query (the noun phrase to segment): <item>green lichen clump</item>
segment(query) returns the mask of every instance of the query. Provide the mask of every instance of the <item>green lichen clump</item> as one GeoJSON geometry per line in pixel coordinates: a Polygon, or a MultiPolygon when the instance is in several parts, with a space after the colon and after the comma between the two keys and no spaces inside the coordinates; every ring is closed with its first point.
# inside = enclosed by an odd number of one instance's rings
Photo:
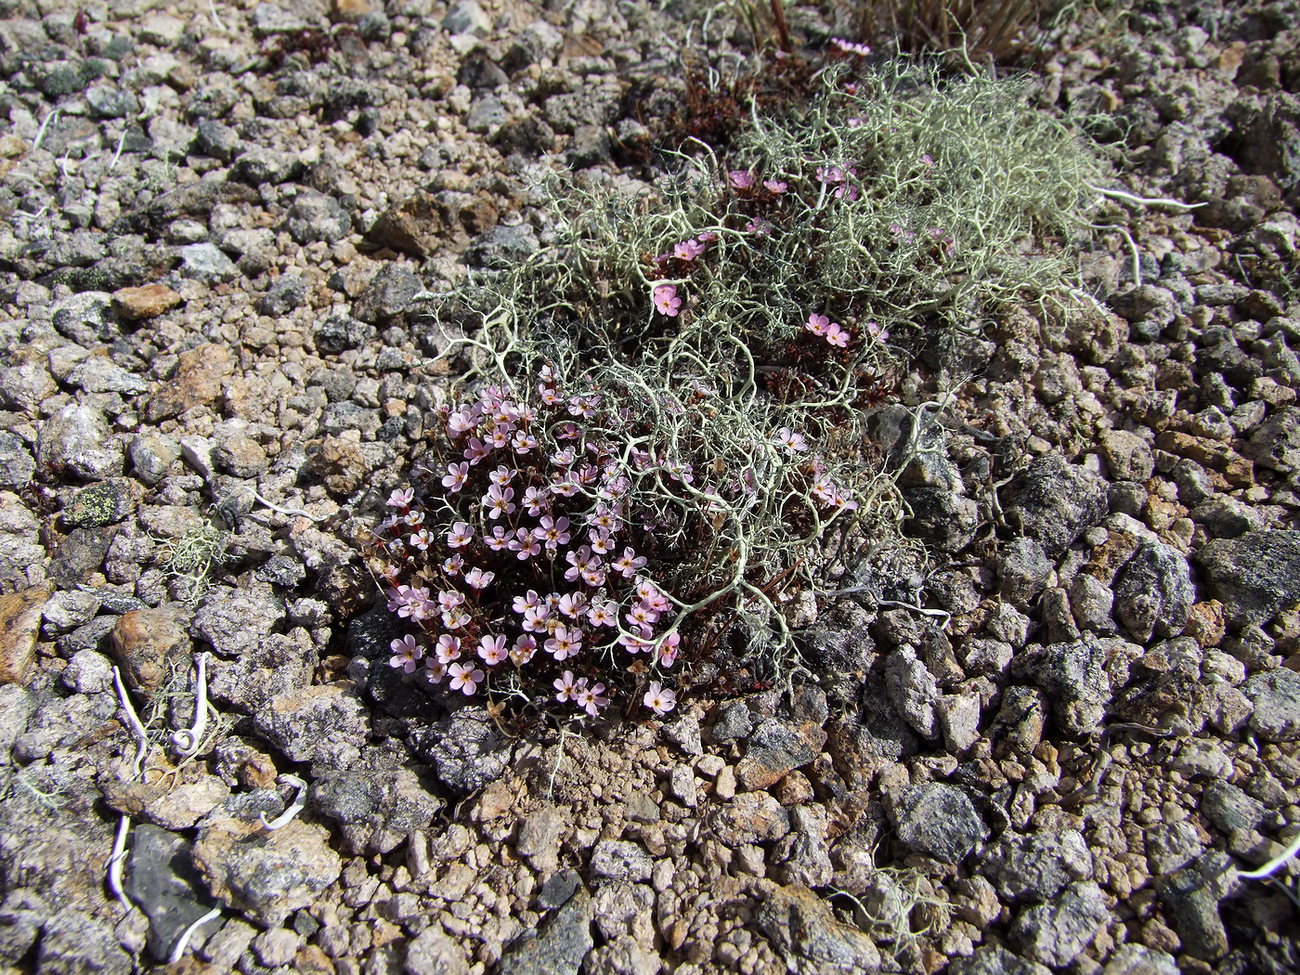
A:
{"type": "MultiPolygon", "coordinates": [[[[1068,264],[1059,244],[1082,228],[1101,166],[1070,129],[1025,107],[1023,84],[979,78],[947,82],[913,63],[897,62],[869,72],[829,66],[810,105],[779,119],[756,119],[723,161],[708,153],[677,156],[681,167],[642,197],[585,188],[572,179],[552,176],[534,188],[556,217],[556,238],[516,268],[472,282],[456,299],[481,313],[482,328],[453,346],[468,364],[461,397],[468,402],[490,388],[472,433],[489,434],[492,401],[512,402],[511,434],[525,428],[548,451],[563,451],[560,420],[518,420],[543,374],[577,397],[597,396],[603,407],[582,417],[582,438],[601,459],[601,476],[627,482],[619,500],[656,584],[673,602],[670,632],[682,636],[683,660],[706,666],[727,628],[745,621],[751,663],[780,659],[790,634],[780,605],[800,590],[823,589],[841,558],[827,554],[833,538],[852,547],[892,537],[900,510],[891,482],[864,436],[864,416],[891,393],[890,373],[905,350],[936,330],[975,329],[1008,306],[1063,295],[1068,264]]],[[[428,468],[437,473],[462,458],[462,431],[434,444],[428,468]]],[[[444,504],[447,523],[429,526],[435,536],[478,516],[478,538],[495,525],[483,514],[444,504]]],[[[416,505],[427,516],[440,508],[434,477],[416,505]]],[[[621,661],[594,658],[575,663],[607,676],[621,661]]],[[[438,586],[438,578],[399,579],[388,565],[390,582],[438,586]]],[[[529,695],[512,679],[511,695],[529,695]]]]}

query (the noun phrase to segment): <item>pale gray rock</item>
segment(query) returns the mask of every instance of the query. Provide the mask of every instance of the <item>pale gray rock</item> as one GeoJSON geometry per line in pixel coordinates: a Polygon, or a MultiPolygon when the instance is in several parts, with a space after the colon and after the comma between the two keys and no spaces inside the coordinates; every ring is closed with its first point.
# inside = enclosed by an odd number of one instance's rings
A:
{"type": "Polygon", "coordinates": [[[239,270],[231,259],[215,245],[209,242],[184,245],[179,248],[180,264],[179,270],[182,276],[212,283],[218,283],[238,276],[239,270]]]}
{"type": "Polygon", "coordinates": [[[348,851],[353,854],[370,853],[386,854],[402,843],[414,830],[426,827],[445,803],[427,791],[413,771],[406,768],[362,770],[341,769],[322,774],[313,781],[310,792],[310,806],[337,825],[348,851]]]}
{"type": "Polygon", "coordinates": [[[1069,465],[1058,455],[1048,455],[1032,463],[1022,478],[1011,486],[1003,505],[1009,525],[1019,525],[1023,535],[1039,542],[1049,557],[1056,557],[1088,528],[1100,523],[1107,513],[1107,485],[1098,475],[1081,466],[1069,465]]]}
{"type": "Polygon", "coordinates": [[[1300,531],[1275,529],[1270,531],[1250,532],[1236,538],[1212,540],[1195,555],[1208,580],[1210,594],[1224,603],[1226,618],[1235,625],[1266,624],[1282,608],[1300,602],[1300,531]]]}
{"type": "Polygon", "coordinates": [[[1014,954],[1002,945],[990,944],[978,947],[970,957],[955,959],[948,969],[949,975],[1050,975],[1050,969],[1036,962],[1028,960],[1014,954]]]}
{"type": "Polygon", "coordinates": [[[1119,572],[1114,584],[1114,615],[1127,629],[1135,641],[1146,644],[1152,637],[1171,638],[1181,634],[1187,622],[1196,593],[1187,559],[1178,551],[1160,542],[1144,542],[1119,572]]]}
{"type": "Polygon", "coordinates": [[[318,241],[333,243],[347,236],[352,228],[352,220],[346,209],[333,197],[314,191],[301,191],[286,214],[285,225],[294,240],[303,245],[318,241]]]}
{"type": "Polygon", "coordinates": [[[365,745],[370,726],[367,709],[353,688],[337,685],[313,685],[274,698],[254,713],[254,723],[258,730],[292,762],[314,762],[317,769],[346,768],[356,761],[365,745]]]}
{"type": "Polygon", "coordinates": [[[910,647],[903,647],[887,658],[885,679],[890,701],[915,732],[924,738],[933,740],[939,736],[938,711],[941,694],[936,679],[910,647]]]}
{"type": "Polygon", "coordinates": [[[77,973],[96,973],[100,975],[129,975],[133,970],[132,958],[118,944],[118,940],[112,928],[107,924],[81,911],[62,907],[50,915],[43,924],[36,962],[36,971],[41,975],[73,975],[77,973]]]}
{"type": "Polygon", "coordinates": [[[1176,959],[1168,953],[1136,943],[1131,942],[1118,947],[1106,961],[1101,975],[1179,975],[1179,969],[1176,959]]]}
{"type": "Polygon", "coordinates": [[[406,975],[468,975],[469,965],[463,948],[443,931],[440,926],[435,925],[427,928],[408,944],[402,971],[406,975]]]}
{"type": "Polygon", "coordinates": [[[125,454],[121,441],[112,434],[104,414],[93,406],[70,402],[42,423],[38,433],[37,461],[43,468],[57,472],[64,471],[76,478],[91,481],[102,480],[123,474],[125,454]]]}
{"type": "Polygon", "coordinates": [[[969,796],[962,788],[940,783],[928,783],[923,785],[902,789],[890,805],[890,815],[895,827],[897,838],[908,849],[947,863],[958,863],[988,837],[989,829],[979,814],[969,796]]]}
{"type": "Polygon", "coordinates": [[[513,750],[509,741],[498,732],[492,720],[482,707],[464,707],[428,730],[417,745],[421,756],[432,763],[437,778],[457,796],[467,796],[493,781],[505,771],[513,750]]]}
{"type": "Polygon", "coordinates": [[[791,833],[777,844],[774,861],[780,865],[781,877],[785,883],[820,888],[830,883],[834,873],[826,837],[828,821],[825,809],[815,805],[794,806],[790,811],[791,833]]]}
{"type": "Polygon", "coordinates": [[[594,877],[610,880],[629,881],[637,882],[649,880],[653,866],[653,861],[647,852],[638,844],[630,841],[604,840],[596,844],[591,857],[591,870],[594,877]]]}
{"type": "Polygon", "coordinates": [[[1256,828],[1262,821],[1268,808],[1257,799],[1249,795],[1237,786],[1225,781],[1215,781],[1207,784],[1201,796],[1200,810],[1210,822],[1226,833],[1238,830],[1248,830],[1256,828]]]}
{"type": "Polygon", "coordinates": [[[24,487],[30,483],[35,473],[36,467],[32,453],[25,441],[18,435],[10,431],[0,431],[0,488],[16,489],[24,487]]]}
{"type": "Polygon", "coordinates": [[[1251,729],[1264,740],[1274,742],[1300,740],[1300,674],[1285,667],[1250,677],[1242,686],[1241,690],[1255,707],[1249,719],[1251,729]]]}
{"type": "Polygon", "coordinates": [[[1082,882],[1071,885],[1057,900],[1025,909],[1012,923],[1012,934],[1027,956],[1046,965],[1057,967],[1068,965],[1094,940],[1110,919],[1110,911],[1101,888],[1094,882],[1082,882]]]}
{"type": "Polygon", "coordinates": [[[1047,557],[1042,545],[1032,538],[1022,537],[1014,539],[1004,550],[998,568],[1001,595],[1010,603],[1023,605],[1029,602],[1042,591],[1054,566],[1047,557]]]}

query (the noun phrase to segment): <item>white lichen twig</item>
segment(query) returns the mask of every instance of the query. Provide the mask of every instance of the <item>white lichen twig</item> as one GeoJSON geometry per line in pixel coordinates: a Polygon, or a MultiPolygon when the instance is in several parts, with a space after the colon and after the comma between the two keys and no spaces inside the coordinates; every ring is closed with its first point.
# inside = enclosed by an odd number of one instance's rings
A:
{"type": "Polygon", "coordinates": [[[61,110],[57,107],[48,112],[40,126],[34,140],[30,151],[33,153],[39,149],[50,123],[59,115],[61,110]]]}
{"type": "Polygon", "coordinates": [[[282,813],[273,820],[268,821],[263,813],[259,811],[259,819],[263,827],[268,831],[275,831],[281,829],[294,819],[305,806],[308,786],[304,780],[292,774],[286,773],[279,776],[279,780],[290,784],[296,788],[297,792],[290,804],[282,813]]]}
{"type": "Polygon", "coordinates": [[[187,927],[181,935],[169,956],[169,964],[175,964],[179,963],[187,948],[190,940],[196,930],[202,925],[220,915],[220,907],[214,907],[187,927]]]}
{"type": "Polygon", "coordinates": [[[190,758],[196,754],[206,732],[208,717],[208,692],[206,670],[207,652],[198,654],[196,665],[195,718],[192,728],[172,732],[171,739],[180,758],[190,758]]]}
{"type": "Polygon", "coordinates": [[[107,864],[107,881],[110,890],[128,912],[135,908],[135,904],[125,892],[122,881],[122,866],[126,852],[126,842],[130,827],[130,817],[125,813],[120,816],[113,848],[107,864]]]}
{"type": "Polygon", "coordinates": [[[250,487],[245,488],[253,498],[271,510],[287,515],[305,517],[313,522],[318,523],[325,519],[314,515],[302,509],[292,508],[288,508],[277,505],[264,498],[253,489],[250,487]]]}
{"type": "Polygon", "coordinates": [[[1238,871],[1237,875],[1239,879],[1251,880],[1264,879],[1271,876],[1295,857],[1300,851],[1300,832],[1297,833],[1290,843],[1282,852],[1259,868],[1251,871],[1238,871]]]}
{"type": "Polygon", "coordinates": [[[1189,204],[1167,198],[1151,198],[1143,197],[1121,190],[1096,186],[1092,184],[1087,184],[1088,188],[1108,198],[1123,200],[1146,206],[1164,207],[1184,212],[1193,210],[1206,205],[1207,202],[1189,204]]]}
{"type": "Polygon", "coordinates": [[[137,738],[137,752],[132,764],[132,778],[138,778],[142,773],[142,764],[149,751],[149,743],[147,733],[130,699],[129,694],[123,682],[119,668],[114,665],[113,670],[115,687],[122,707],[126,714],[128,726],[137,738]]]}

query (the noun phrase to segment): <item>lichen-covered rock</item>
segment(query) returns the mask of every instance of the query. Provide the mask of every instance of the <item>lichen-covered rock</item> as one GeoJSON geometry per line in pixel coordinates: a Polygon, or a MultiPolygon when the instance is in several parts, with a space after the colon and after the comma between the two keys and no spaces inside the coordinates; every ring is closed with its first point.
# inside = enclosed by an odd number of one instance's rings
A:
{"type": "Polygon", "coordinates": [[[948,863],[958,863],[989,835],[989,830],[966,791],[956,786],[939,783],[926,784],[902,789],[889,806],[899,842],[909,849],[948,863]]]}
{"type": "Polygon", "coordinates": [[[1157,542],[1144,542],[1119,572],[1114,585],[1114,614],[1138,643],[1147,643],[1153,636],[1167,638],[1179,636],[1186,625],[1196,594],[1191,577],[1191,569],[1185,556],[1170,546],[1157,542]]]}
{"type": "Polygon", "coordinates": [[[806,887],[794,885],[784,887],[769,883],[756,884],[758,904],[754,917],[756,923],[775,951],[785,960],[788,970],[818,975],[868,975],[880,971],[881,955],[870,935],[836,920],[827,903],[806,887]]]}
{"type": "Polygon", "coordinates": [[[226,905],[242,911],[264,926],[279,925],[293,910],[313,904],[321,893],[337,881],[342,871],[342,859],[332,850],[327,829],[296,818],[280,830],[268,832],[257,822],[250,823],[229,819],[220,819],[202,828],[193,849],[193,860],[213,896],[226,905]]]}
{"type": "Polygon", "coordinates": [[[1021,480],[1013,485],[1003,506],[1009,523],[1019,526],[1024,535],[1039,542],[1048,556],[1056,556],[1076,540],[1086,529],[1099,523],[1107,513],[1107,483],[1097,475],[1083,467],[1070,465],[1057,455],[1048,455],[1032,463],[1021,480]]]}
{"type": "Polygon", "coordinates": [[[1236,538],[1212,540],[1195,555],[1208,579],[1210,594],[1222,602],[1229,622],[1241,626],[1267,623],[1283,608],[1300,602],[1300,531],[1275,529],[1244,534],[1236,538]]]}

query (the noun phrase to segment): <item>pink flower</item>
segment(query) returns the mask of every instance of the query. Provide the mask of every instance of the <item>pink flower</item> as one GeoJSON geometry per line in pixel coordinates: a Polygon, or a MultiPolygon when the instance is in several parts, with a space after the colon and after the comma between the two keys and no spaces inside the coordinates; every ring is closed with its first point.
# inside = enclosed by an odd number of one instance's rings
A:
{"type": "Polygon", "coordinates": [[[846,348],[849,342],[850,334],[837,323],[832,323],[827,329],[824,335],[827,342],[832,346],[840,348],[846,348]]]}
{"type": "Polygon", "coordinates": [[[494,666],[507,659],[508,653],[505,646],[506,640],[505,635],[488,636],[480,637],[480,643],[477,654],[490,666],[494,666]]]}
{"type": "Polygon", "coordinates": [[[570,523],[568,517],[553,518],[549,515],[543,515],[539,521],[539,527],[533,530],[533,538],[542,543],[548,550],[554,552],[561,545],[567,544],[572,536],[568,530],[570,523]]]}
{"type": "Polygon", "coordinates": [[[525,455],[538,446],[538,442],[537,438],[527,431],[521,430],[516,430],[511,441],[511,446],[514,452],[519,455],[525,455]]]}
{"type": "Polygon", "coordinates": [[[674,256],[680,260],[689,262],[693,260],[704,252],[706,246],[695,238],[692,238],[674,245],[674,256]]]}
{"type": "Polygon", "coordinates": [[[483,496],[482,503],[487,512],[489,518],[496,519],[504,515],[512,514],[517,507],[513,502],[514,492],[513,488],[501,486],[495,483],[489,486],[487,494],[483,496]]]}
{"type": "Polygon", "coordinates": [[[755,182],[756,178],[755,174],[751,171],[747,170],[738,170],[728,172],[728,178],[731,185],[734,189],[744,190],[752,188],[755,182]]]}
{"type": "Polygon", "coordinates": [[[804,328],[815,335],[824,336],[831,323],[828,316],[815,313],[810,313],[804,328]]]}
{"type": "Polygon", "coordinates": [[[464,487],[468,477],[469,463],[463,462],[458,464],[454,463],[449,464],[447,468],[447,474],[442,477],[441,483],[448,492],[453,494],[458,492],[464,487]]]}
{"type": "Polygon", "coordinates": [[[788,185],[786,181],[768,179],[763,181],[763,186],[770,192],[777,195],[783,194],[788,190],[788,185]]]}
{"type": "Polygon", "coordinates": [[[890,335],[888,330],[881,327],[878,322],[873,321],[869,321],[864,325],[867,332],[875,341],[884,342],[889,339],[890,335]]]}
{"type": "Polygon", "coordinates": [[[410,536],[410,545],[422,551],[427,551],[432,542],[432,538],[427,528],[420,528],[419,531],[410,536]]]}
{"type": "Polygon", "coordinates": [[[678,656],[681,637],[679,633],[673,632],[664,637],[658,652],[659,663],[662,667],[669,668],[674,664],[678,656]]]}
{"type": "Polygon", "coordinates": [[[590,687],[582,687],[576,696],[576,703],[581,707],[591,716],[597,716],[600,708],[605,706],[609,700],[605,697],[601,696],[606,689],[604,683],[597,683],[590,687]]]}
{"type": "Polygon", "coordinates": [[[555,628],[554,636],[546,641],[545,648],[558,662],[577,655],[581,651],[583,634],[580,629],[561,626],[555,628]]]}
{"type": "Polygon", "coordinates": [[[611,564],[611,569],[619,573],[626,579],[631,579],[637,571],[646,565],[647,559],[641,556],[637,556],[635,550],[630,547],[625,547],[622,556],[611,564]]]}
{"type": "Polygon", "coordinates": [[[473,695],[485,678],[484,672],[476,667],[472,663],[468,664],[453,663],[448,670],[451,676],[450,686],[453,691],[460,690],[467,696],[473,695]]]}
{"type": "Polygon", "coordinates": [[[410,488],[396,489],[391,493],[387,502],[388,506],[403,508],[409,507],[414,497],[414,491],[410,488]]]}
{"type": "Polygon", "coordinates": [[[528,529],[521,528],[516,530],[515,538],[508,543],[508,548],[517,553],[517,558],[522,562],[541,553],[541,546],[538,541],[528,529]]]}
{"type": "Polygon", "coordinates": [[[871,48],[864,43],[852,42],[841,38],[835,37],[830,40],[831,46],[841,53],[855,55],[861,57],[865,57],[871,55],[871,48]]]}
{"type": "Polygon", "coordinates": [[[674,709],[676,702],[676,693],[670,689],[665,689],[660,682],[654,681],[649,684],[649,688],[643,698],[644,705],[660,716],[674,709]]]}
{"type": "Polygon", "coordinates": [[[446,666],[437,660],[431,657],[426,657],[424,661],[424,677],[426,681],[432,684],[439,683],[446,674],[446,666]]]}
{"type": "Polygon", "coordinates": [[[511,659],[517,666],[521,666],[529,662],[535,654],[537,649],[537,640],[529,634],[521,634],[516,639],[510,653],[511,659]]]}
{"type": "Polygon", "coordinates": [[[655,288],[652,296],[655,307],[658,312],[668,317],[676,317],[679,313],[683,302],[677,295],[676,288],[672,285],[660,285],[655,288]]]}
{"type": "Polygon", "coordinates": [[[390,647],[394,654],[390,660],[390,665],[395,669],[400,669],[407,674],[413,673],[423,656],[423,650],[416,644],[415,639],[411,634],[400,639],[396,639],[391,642],[390,647]]]}
{"type": "Polygon", "coordinates": [[[557,690],[556,701],[563,702],[576,699],[578,688],[578,684],[572,671],[565,670],[560,677],[553,681],[553,687],[557,690]]]}
{"type": "Polygon", "coordinates": [[[459,659],[461,652],[461,642],[459,638],[446,634],[439,636],[435,650],[438,661],[445,665],[459,659]]]}
{"type": "Polygon", "coordinates": [[[471,439],[462,454],[471,466],[476,465],[485,458],[490,455],[493,449],[491,445],[484,444],[479,438],[471,438],[471,439]]]}
{"type": "Polygon", "coordinates": [[[492,530],[492,536],[484,536],[484,540],[490,550],[495,551],[501,551],[507,549],[513,536],[509,530],[501,526],[494,526],[492,530]]]}
{"type": "Polygon", "coordinates": [[[789,427],[782,427],[777,431],[775,443],[792,455],[796,453],[803,452],[808,449],[807,441],[803,434],[794,431],[789,427]]]}
{"type": "Polygon", "coordinates": [[[508,468],[504,465],[499,465],[495,470],[489,473],[489,480],[494,484],[504,487],[508,486],[514,477],[518,474],[517,470],[508,468]]]}
{"type": "Polygon", "coordinates": [[[617,625],[617,605],[611,600],[595,600],[587,613],[587,619],[594,626],[612,627],[617,625]]]}
{"type": "Polygon", "coordinates": [[[472,567],[464,576],[466,584],[477,590],[481,590],[487,587],[495,577],[495,573],[489,571],[485,571],[477,567],[472,567]]]}
{"type": "Polygon", "coordinates": [[[530,609],[538,607],[541,603],[541,599],[536,591],[529,589],[524,596],[517,595],[513,597],[512,606],[514,612],[521,615],[530,609]]]}
{"type": "Polygon", "coordinates": [[[521,627],[527,632],[543,632],[548,630],[547,620],[550,614],[550,608],[545,605],[529,607],[524,612],[521,627]]]}
{"type": "Polygon", "coordinates": [[[466,546],[472,541],[474,536],[473,530],[469,524],[464,522],[455,522],[446,537],[446,541],[449,547],[454,548],[460,548],[466,546]]]}

